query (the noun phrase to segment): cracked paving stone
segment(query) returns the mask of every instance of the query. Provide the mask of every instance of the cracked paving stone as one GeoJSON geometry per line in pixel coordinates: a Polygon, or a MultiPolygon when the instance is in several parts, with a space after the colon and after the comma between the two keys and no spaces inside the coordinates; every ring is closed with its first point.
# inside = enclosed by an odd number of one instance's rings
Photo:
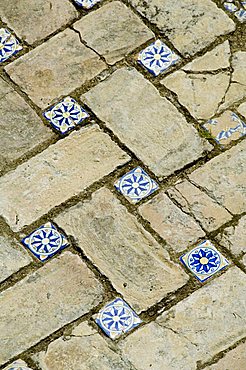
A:
{"type": "Polygon", "coordinates": [[[81,192],[96,181],[100,180],[103,176],[107,175],[117,167],[126,163],[130,160],[129,156],[124,152],[111,140],[109,136],[101,131],[97,125],[93,125],[72,133],[64,139],[59,141],[40,153],[19,166],[13,171],[3,176],[0,180],[0,213],[13,230],[17,231],[30,224],[55,207],[81,192]]]}
{"type": "Polygon", "coordinates": [[[64,25],[68,23],[77,17],[78,13],[72,4],[66,0],[23,0],[14,2],[2,0],[0,0],[0,16],[3,22],[7,23],[9,27],[13,29],[17,35],[28,43],[31,44],[46,37],[64,25]]]}
{"type": "Polygon", "coordinates": [[[239,268],[232,267],[224,274],[198,290],[169,310],[163,313],[156,321],[146,325],[130,335],[120,345],[123,353],[133,364],[139,370],[145,370],[150,367],[153,370],[168,370],[172,369],[193,370],[197,369],[197,361],[205,362],[209,360],[218,353],[226,349],[242,338],[246,335],[245,322],[245,296],[246,292],[245,275],[239,268]]]}
{"type": "Polygon", "coordinates": [[[67,324],[75,320],[88,312],[102,301],[103,295],[103,287],[79,256],[66,251],[61,255],[3,292],[0,296],[1,303],[0,320],[0,364],[4,363],[13,357],[24,351],[67,324]]]}
{"type": "Polygon", "coordinates": [[[154,37],[153,33],[132,11],[119,1],[115,1],[106,5],[84,17],[73,25],[76,30],[80,32],[82,38],[88,46],[106,58],[107,63],[112,64],[122,59],[126,55],[145,42],[154,37]],[[96,26],[96,33],[95,30],[95,24],[96,26]]]}
{"type": "Polygon", "coordinates": [[[188,277],[184,271],[177,265],[171,262],[168,254],[161,245],[157,243],[153,237],[147,232],[108,189],[102,188],[94,193],[91,199],[80,203],[64,212],[55,219],[58,225],[64,229],[67,235],[73,235],[78,246],[85,254],[99,269],[103,274],[107,276],[117,291],[122,294],[125,300],[133,309],[137,311],[145,310],[165,297],[167,293],[177,290],[187,282],[188,277]]]}
{"type": "Polygon", "coordinates": [[[6,66],[5,69],[10,76],[30,98],[33,102],[43,109],[52,103],[54,99],[58,100],[61,95],[68,95],[74,90],[93,78],[105,69],[106,65],[99,57],[96,53],[81,43],[79,36],[74,30],[66,29],[38,47],[6,66]]]}
{"type": "Polygon", "coordinates": [[[204,370],[224,370],[239,369],[243,370],[245,368],[246,360],[246,343],[241,343],[243,344],[240,344],[235,348],[226,353],[224,357],[214,364],[204,368],[204,370]]]}
{"type": "Polygon", "coordinates": [[[168,0],[163,1],[159,0],[153,0],[148,2],[144,0],[130,0],[130,3],[145,17],[153,24],[157,26],[160,30],[174,45],[184,56],[193,55],[207,46],[215,40],[217,36],[226,34],[235,30],[235,23],[226,15],[224,11],[219,8],[211,0],[182,0],[178,1],[168,0]]]}
{"type": "Polygon", "coordinates": [[[245,169],[246,157],[246,139],[229,150],[212,159],[204,165],[193,172],[193,173],[188,176],[192,183],[204,189],[208,195],[233,214],[239,214],[245,211],[246,205],[246,173],[245,169]]]}
{"type": "Polygon", "coordinates": [[[137,71],[131,68],[123,68],[113,73],[109,78],[99,84],[81,97],[82,101],[86,103],[94,112],[114,133],[131,150],[159,177],[167,176],[202,156],[205,150],[212,150],[212,146],[204,139],[200,138],[195,128],[185,120],[184,116],[180,113],[174,105],[165,98],[161,97],[157,89],[137,71]]]}

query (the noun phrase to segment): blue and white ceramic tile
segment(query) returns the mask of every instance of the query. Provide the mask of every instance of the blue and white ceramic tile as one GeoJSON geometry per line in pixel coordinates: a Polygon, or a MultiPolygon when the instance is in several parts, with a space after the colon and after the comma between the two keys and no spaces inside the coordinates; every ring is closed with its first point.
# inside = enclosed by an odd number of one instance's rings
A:
{"type": "Polygon", "coordinates": [[[22,240],[22,244],[28,248],[40,261],[44,261],[50,258],[59,251],[63,249],[69,245],[68,241],[64,235],[60,233],[52,223],[48,222],[33,232],[22,240]]]}
{"type": "Polygon", "coordinates": [[[142,321],[138,316],[128,305],[125,301],[120,298],[118,298],[113,301],[105,306],[96,316],[95,320],[96,322],[106,334],[108,336],[112,339],[116,339],[118,337],[122,334],[128,332],[141,323],[142,321]]]}
{"type": "Polygon", "coordinates": [[[180,257],[180,261],[194,274],[199,281],[203,282],[212,276],[217,272],[225,268],[230,263],[226,259],[215,247],[209,240],[205,240],[205,241],[201,243],[196,247],[189,252],[180,257]]]}
{"type": "Polygon", "coordinates": [[[19,51],[23,49],[22,48],[18,41],[8,30],[4,28],[0,28],[0,63],[4,62],[19,51]]]}
{"type": "Polygon", "coordinates": [[[18,361],[15,361],[11,364],[7,366],[7,367],[3,369],[6,370],[32,370],[31,368],[27,367],[26,363],[25,362],[21,360],[16,360],[18,361]]]}
{"type": "Polygon", "coordinates": [[[71,130],[76,126],[82,123],[89,115],[74,99],[70,97],[63,98],[63,100],[52,107],[43,114],[46,119],[50,122],[53,127],[61,133],[64,134],[71,130]]]}
{"type": "Polygon", "coordinates": [[[149,176],[141,167],[137,167],[126,174],[114,183],[116,189],[121,193],[129,200],[133,203],[136,203],[142,199],[148,196],[158,189],[158,184],[153,180],[149,176]]]}
{"type": "Polygon", "coordinates": [[[161,73],[165,71],[172,65],[176,63],[180,58],[164,43],[160,40],[156,40],[155,42],[150,45],[140,52],[138,58],[138,62],[142,65],[151,73],[155,76],[157,76],[161,73]]]}
{"type": "Polygon", "coordinates": [[[246,22],[246,11],[245,9],[241,9],[237,11],[234,13],[234,14],[240,22],[246,22]]]}
{"type": "Polygon", "coordinates": [[[233,15],[241,22],[245,22],[246,20],[246,1],[240,1],[228,0],[223,2],[224,8],[230,12],[235,14],[233,15]]]}
{"type": "Polygon", "coordinates": [[[76,4],[79,4],[77,5],[81,6],[86,9],[90,9],[91,8],[96,4],[102,0],[74,0],[76,4]]]}

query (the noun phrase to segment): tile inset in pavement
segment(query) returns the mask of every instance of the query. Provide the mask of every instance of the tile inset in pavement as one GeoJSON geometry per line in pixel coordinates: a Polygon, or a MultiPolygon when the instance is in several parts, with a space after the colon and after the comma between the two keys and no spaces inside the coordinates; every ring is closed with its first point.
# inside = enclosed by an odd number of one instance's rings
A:
{"type": "Polygon", "coordinates": [[[0,63],[4,62],[17,53],[18,53],[18,51],[22,50],[22,48],[18,41],[8,30],[4,28],[0,28],[0,63]]]}
{"type": "Polygon", "coordinates": [[[90,9],[91,8],[96,4],[101,1],[99,0],[74,0],[77,5],[81,6],[86,9],[90,9]]]}

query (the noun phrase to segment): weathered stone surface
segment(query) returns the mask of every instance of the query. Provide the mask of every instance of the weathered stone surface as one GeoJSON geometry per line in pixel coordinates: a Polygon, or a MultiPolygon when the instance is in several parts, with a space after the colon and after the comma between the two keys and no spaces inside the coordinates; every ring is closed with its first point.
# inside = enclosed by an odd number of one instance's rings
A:
{"type": "Polygon", "coordinates": [[[12,287],[3,292],[0,296],[1,303],[0,318],[0,365],[38,342],[63,326],[88,312],[95,306],[101,302],[103,291],[102,285],[97,281],[93,274],[79,257],[69,252],[66,252],[50,262],[12,287]]]}
{"type": "Polygon", "coordinates": [[[107,343],[95,330],[90,328],[87,323],[82,323],[72,332],[70,337],[66,335],[66,338],[60,338],[49,345],[46,352],[41,352],[34,356],[33,358],[43,370],[76,370],[131,370],[133,367],[126,363],[128,362],[123,360],[121,356],[115,352],[114,347],[112,350],[110,343],[107,343]]]}
{"type": "Polygon", "coordinates": [[[177,202],[184,212],[189,214],[193,214],[198,221],[202,224],[203,228],[209,232],[217,229],[221,226],[227,222],[232,218],[231,214],[217,203],[205,193],[200,190],[188,181],[186,180],[177,184],[172,188],[168,190],[168,195],[172,198],[177,202]]]}
{"type": "Polygon", "coordinates": [[[170,102],[165,98],[161,97],[157,89],[138,72],[130,68],[123,68],[113,73],[109,78],[98,85],[82,96],[82,100],[86,102],[91,108],[122,141],[148,166],[155,172],[157,176],[167,176],[191,162],[200,157],[205,149],[209,150],[212,147],[204,140],[199,137],[197,131],[193,128],[170,102]]]}
{"type": "Polygon", "coordinates": [[[67,234],[71,234],[75,239],[78,245],[93,263],[98,267],[101,272],[107,276],[118,292],[122,294],[128,303],[138,311],[144,310],[161,300],[167,293],[175,290],[185,284],[189,277],[184,273],[180,267],[167,260],[168,254],[138,222],[134,216],[128,213],[126,209],[113,195],[109,190],[103,188],[94,193],[91,200],[85,201],[80,203],[57,217],[55,221],[64,229],[67,234]]]}
{"type": "Polygon", "coordinates": [[[234,214],[242,213],[245,209],[246,205],[246,173],[245,169],[246,157],[246,141],[243,141],[227,151],[216,157],[192,173],[189,177],[194,183],[199,185],[207,191],[209,195],[228,210],[234,214]]]}
{"type": "Polygon", "coordinates": [[[192,217],[181,211],[168,197],[164,192],[162,192],[145,204],[140,206],[139,210],[141,215],[150,222],[150,224],[155,231],[161,235],[172,249],[178,252],[186,249],[189,244],[193,244],[199,238],[205,236],[204,232],[192,217]]]}
{"type": "Polygon", "coordinates": [[[143,15],[150,21],[157,26],[182,54],[187,55],[192,55],[204,48],[214,41],[216,37],[230,32],[235,29],[235,24],[229,17],[210,0],[182,0],[175,2],[171,0],[167,0],[163,1],[159,0],[154,0],[147,2],[143,0],[130,0],[130,3],[143,15]]]}
{"type": "Polygon", "coordinates": [[[80,42],[79,35],[74,31],[68,29],[55,36],[45,43],[5,67],[6,71],[11,77],[28,95],[39,107],[46,108],[54,99],[58,99],[62,95],[67,95],[75,89],[81,86],[87,81],[91,79],[106,68],[106,64],[101,60],[98,55],[80,42]]]}
{"type": "Polygon", "coordinates": [[[41,120],[36,113],[30,107],[21,96],[19,96],[9,84],[0,78],[0,114],[1,118],[0,133],[0,170],[13,161],[16,160],[39,144],[41,144],[54,136],[51,130],[43,125],[41,120]]]}
{"type": "Polygon", "coordinates": [[[153,32],[148,29],[140,19],[132,11],[119,1],[115,1],[108,4],[83,18],[74,24],[74,28],[80,32],[82,39],[86,41],[87,45],[97,51],[101,55],[103,55],[109,64],[113,64],[121,59],[130,52],[145,42],[154,37],[153,32]],[[96,33],[95,30],[95,24],[96,26],[96,33]]]}
{"type": "Polygon", "coordinates": [[[66,0],[22,0],[14,3],[10,1],[0,0],[0,16],[4,22],[6,22],[16,33],[19,37],[31,44],[38,40],[42,39],[49,35],[67,23],[73,20],[78,14],[76,10],[70,2],[66,0]]]}
{"type": "Polygon", "coordinates": [[[0,213],[14,230],[19,230],[25,226],[33,222],[51,209],[79,193],[94,182],[98,180],[112,171],[119,165],[126,163],[129,159],[128,155],[124,152],[104,133],[95,125],[70,134],[67,138],[58,142],[20,166],[14,171],[7,174],[0,179],[0,196],[1,200],[0,209],[0,213]]]}
{"type": "Polygon", "coordinates": [[[246,120],[246,102],[244,103],[242,103],[237,109],[240,114],[245,117],[246,120]]]}
{"type": "Polygon", "coordinates": [[[13,239],[6,235],[0,235],[0,283],[6,279],[21,268],[29,264],[32,260],[26,251],[13,239]]]}
{"type": "Polygon", "coordinates": [[[226,355],[215,364],[212,365],[205,368],[204,370],[224,370],[239,369],[243,369],[245,368],[246,360],[246,343],[243,343],[239,345],[239,346],[232,350],[226,353],[226,355]]]}

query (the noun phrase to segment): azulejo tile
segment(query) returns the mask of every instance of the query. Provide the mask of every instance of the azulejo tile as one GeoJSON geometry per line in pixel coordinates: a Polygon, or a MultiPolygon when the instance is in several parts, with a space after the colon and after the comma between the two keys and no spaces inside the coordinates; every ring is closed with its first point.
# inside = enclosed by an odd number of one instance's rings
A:
{"type": "Polygon", "coordinates": [[[118,180],[114,184],[117,190],[124,195],[127,199],[133,203],[136,203],[142,199],[148,196],[158,189],[158,184],[153,180],[150,177],[141,167],[136,167],[136,168],[127,173],[118,180]]]}
{"type": "Polygon", "coordinates": [[[65,236],[59,232],[55,226],[49,222],[40,227],[22,240],[22,244],[28,248],[40,261],[44,261],[50,258],[59,251],[63,249],[69,245],[69,244],[65,236]]]}
{"type": "Polygon", "coordinates": [[[60,102],[55,105],[43,113],[44,116],[56,130],[63,134],[64,134],[71,130],[76,126],[81,124],[89,115],[74,99],[70,97],[66,97],[60,102]]]}
{"type": "Polygon", "coordinates": [[[167,70],[170,66],[174,64],[181,58],[177,55],[164,43],[160,40],[157,40],[154,42],[139,53],[138,62],[142,65],[151,73],[155,76],[157,76],[161,73],[167,70]]]}
{"type": "Polygon", "coordinates": [[[224,8],[228,11],[235,14],[233,15],[241,22],[245,22],[246,20],[246,1],[239,1],[230,0],[223,2],[224,8]]]}
{"type": "Polygon", "coordinates": [[[115,339],[124,333],[128,332],[139,325],[142,321],[138,316],[128,305],[125,301],[120,298],[115,299],[115,300],[108,304],[102,309],[99,312],[96,316],[95,319],[96,322],[101,328],[111,339],[115,339]]]}
{"type": "Polygon", "coordinates": [[[91,8],[96,4],[102,0],[74,0],[76,4],[79,4],[77,5],[81,6],[86,9],[90,9],[91,8]]]}
{"type": "Polygon", "coordinates": [[[215,247],[209,240],[205,240],[193,249],[180,257],[180,261],[194,274],[199,281],[203,282],[212,276],[217,272],[225,268],[230,263],[226,259],[215,247]]]}
{"type": "Polygon", "coordinates": [[[8,30],[4,28],[0,28],[0,63],[4,62],[17,53],[18,53],[18,51],[22,50],[22,48],[18,41],[8,30]]]}
{"type": "Polygon", "coordinates": [[[21,360],[16,360],[18,361],[15,361],[6,368],[4,369],[7,370],[32,370],[31,368],[27,367],[25,362],[21,360]]]}

